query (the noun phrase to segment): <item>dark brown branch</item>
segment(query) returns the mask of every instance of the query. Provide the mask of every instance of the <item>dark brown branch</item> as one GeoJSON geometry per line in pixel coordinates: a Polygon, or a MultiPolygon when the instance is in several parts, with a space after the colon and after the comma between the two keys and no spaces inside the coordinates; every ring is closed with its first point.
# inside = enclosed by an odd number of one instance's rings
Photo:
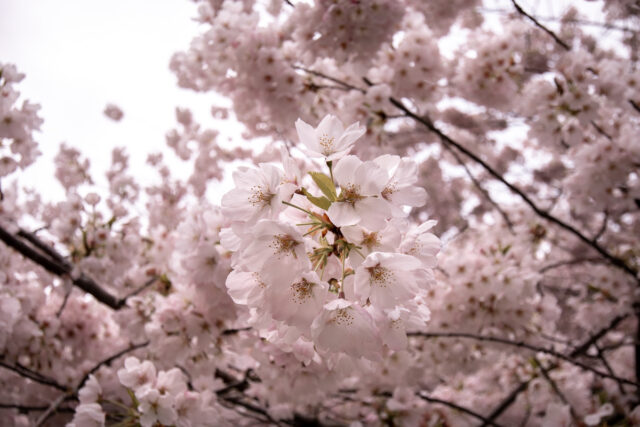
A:
{"type": "Polygon", "coordinates": [[[47,420],[49,418],[57,411],[59,407],[71,394],[68,392],[62,394],[55,399],[44,412],[37,420],[34,426],[37,427],[41,427],[47,420]]]}
{"type": "MultiPolygon", "coordinates": [[[[608,332],[612,330],[625,318],[630,315],[626,314],[615,318],[606,326],[591,336],[582,344],[574,349],[569,355],[572,357],[576,357],[587,351],[589,348],[608,332]]],[[[506,397],[495,409],[488,418],[490,420],[494,420],[504,412],[516,399],[518,395],[526,390],[531,379],[530,379],[521,383],[513,390],[506,397]]],[[[487,423],[482,426],[488,425],[487,423]]]]}
{"type": "Polygon", "coordinates": [[[483,421],[483,425],[488,425],[496,427],[500,427],[500,425],[489,419],[467,408],[463,407],[451,402],[428,396],[421,392],[416,395],[426,401],[432,403],[442,404],[443,405],[464,413],[473,417],[481,421],[483,421]]]}
{"type": "Polygon", "coordinates": [[[550,375],[550,371],[556,368],[558,366],[553,364],[549,369],[545,368],[540,360],[534,356],[533,360],[544,378],[548,383],[556,395],[559,397],[563,404],[569,406],[571,416],[576,424],[580,424],[578,418],[573,407],[568,400],[557,384],[550,375]]]}
{"type": "Polygon", "coordinates": [[[245,328],[230,329],[226,329],[221,332],[221,335],[225,336],[228,335],[233,335],[239,333],[239,332],[248,331],[252,329],[251,327],[243,327],[245,328]]]}
{"type": "MultiPolygon", "coordinates": [[[[46,411],[49,406],[35,406],[18,404],[8,403],[0,403],[0,409],[14,409],[20,412],[33,412],[46,411]]],[[[76,411],[73,408],[63,407],[58,409],[59,412],[68,412],[72,413],[76,411]]]]}
{"type": "Polygon", "coordinates": [[[604,213],[604,217],[600,228],[597,232],[592,239],[593,243],[597,242],[604,233],[606,230],[608,222],[608,213],[605,209],[604,213]]]}
{"type": "Polygon", "coordinates": [[[102,366],[107,365],[126,354],[149,345],[149,341],[137,344],[132,344],[128,347],[116,353],[101,361],[93,367],[90,371],[86,373],[78,384],[75,390],[74,394],[82,388],[91,375],[98,371],[102,366]]]}
{"type": "Polygon", "coordinates": [[[633,108],[639,113],[640,113],[640,105],[633,100],[629,99],[628,101],[633,108]]]}
{"type": "Polygon", "coordinates": [[[82,388],[91,375],[103,366],[109,364],[115,360],[128,353],[146,346],[150,343],[148,341],[140,344],[134,344],[103,360],[97,363],[90,371],[85,374],[78,384],[73,390],[69,390],[59,396],[53,401],[42,415],[38,419],[35,425],[37,427],[41,426],[54,414],[58,411],[60,405],[66,400],[77,396],[78,391],[82,388]]]}
{"type": "Polygon", "coordinates": [[[607,262],[600,258],[576,258],[574,259],[564,260],[556,262],[540,268],[539,272],[542,273],[559,267],[572,265],[590,262],[596,263],[601,262],[607,262]]]}
{"type": "MultiPolygon", "coordinates": [[[[634,310],[636,319],[636,343],[634,347],[635,371],[635,375],[636,381],[640,381],[640,302],[636,301],[633,305],[634,310]]],[[[635,390],[639,399],[640,397],[640,389],[635,390]]]]}
{"type": "Polygon", "coordinates": [[[535,27],[536,26],[552,37],[556,43],[563,47],[565,50],[570,51],[571,47],[556,35],[556,34],[541,23],[535,18],[522,9],[522,7],[514,0],[512,0],[512,3],[518,12],[519,13],[527,18],[534,23],[535,27]]]}
{"type": "Polygon", "coordinates": [[[507,409],[512,405],[520,394],[526,390],[531,379],[521,382],[517,387],[510,392],[507,396],[491,413],[487,418],[487,422],[482,423],[482,427],[486,427],[496,419],[507,409]]]}
{"type": "MultiPolygon", "coordinates": [[[[0,227],[0,239],[8,246],[12,248],[41,266],[51,273],[63,278],[70,277],[72,272],[72,267],[68,264],[62,264],[48,256],[35,250],[18,239],[2,227],[0,227]]],[[[119,309],[124,305],[125,300],[119,299],[107,292],[91,279],[83,274],[76,278],[71,278],[73,284],[88,293],[94,296],[97,300],[114,309],[119,309]]]]}
{"type": "Polygon", "coordinates": [[[475,186],[479,191],[497,210],[500,214],[507,225],[512,234],[514,233],[513,224],[507,214],[501,208],[492,198],[489,193],[480,183],[471,172],[467,166],[457,153],[450,147],[446,145],[443,145],[448,152],[451,153],[456,160],[464,169],[467,175],[475,186]]]}
{"type": "Polygon", "coordinates": [[[600,134],[605,137],[610,141],[612,141],[612,137],[599,126],[596,122],[592,120],[591,123],[597,131],[600,134]]]}
{"type": "Polygon", "coordinates": [[[601,338],[609,332],[616,328],[623,320],[631,315],[627,313],[619,315],[612,319],[608,325],[602,328],[597,332],[589,337],[584,343],[574,349],[569,355],[571,357],[576,357],[585,352],[594,344],[601,338]]]}
{"type": "MultiPolygon", "coordinates": [[[[603,28],[609,30],[613,30],[635,34],[640,32],[640,31],[628,27],[624,27],[605,22],[600,22],[574,18],[545,16],[535,15],[535,18],[539,21],[544,21],[577,24],[583,26],[590,26],[603,28]]],[[[476,9],[483,12],[504,14],[505,15],[510,13],[509,10],[498,8],[489,8],[484,7],[476,9]]]]}
{"type": "Polygon", "coordinates": [[[308,69],[301,66],[293,65],[292,66],[293,69],[299,70],[312,75],[326,79],[340,85],[349,90],[354,90],[358,91],[362,93],[366,93],[367,92],[363,89],[355,86],[333,77],[327,75],[320,72],[308,69]]]}
{"type": "Polygon", "coordinates": [[[633,277],[636,281],[640,281],[637,276],[638,272],[621,259],[610,253],[598,243],[587,237],[570,224],[566,223],[542,209],[526,194],[519,188],[508,181],[499,173],[478,156],[445,134],[438,128],[433,123],[427,116],[420,116],[412,112],[399,101],[392,97],[388,99],[392,104],[404,112],[408,118],[409,117],[422,124],[438,136],[444,145],[451,145],[480,165],[491,175],[506,186],[510,190],[517,195],[539,216],[553,223],[577,237],[580,240],[594,249],[603,257],[607,259],[610,263],[633,277]]]}
{"type": "Polygon", "coordinates": [[[282,425],[279,421],[275,419],[263,408],[252,403],[247,402],[240,398],[231,396],[226,396],[219,399],[244,408],[254,413],[262,415],[269,423],[277,425],[282,425]]]}
{"type": "Polygon", "coordinates": [[[124,307],[128,298],[141,292],[156,281],[157,277],[152,278],[140,288],[123,298],[118,298],[108,292],[99,285],[91,278],[81,273],[79,277],[72,277],[73,265],[67,261],[64,257],[55,251],[55,249],[43,242],[34,235],[24,230],[19,230],[15,236],[0,226],[0,238],[5,244],[53,274],[64,279],[70,279],[73,285],[92,295],[97,300],[115,310],[120,309],[124,307]],[[22,238],[31,244],[31,246],[22,241],[18,237],[22,238]]]}
{"type": "Polygon", "coordinates": [[[62,265],[71,268],[71,264],[52,247],[41,240],[33,233],[28,232],[24,229],[20,229],[16,235],[23,238],[28,241],[43,252],[48,255],[52,258],[57,261],[62,265]]]}
{"type": "Polygon", "coordinates": [[[157,281],[160,277],[159,276],[156,276],[152,277],[148,280],[142,286],[126,295],[125,297],[120,300],[127,302],[126,301],[126,300],[132,297],[137,295],[146,289],[157,281]]]}
{"type": "MultiPolygon", "coordinates": [[[[609,363],[604,353],[600,347],[597,343],[594,343],[594,347],[596,348],[597,352],[597,356],[604,366],[607,371],[612,375],[615,375],[615,372],[609,363]]],[[[621,382],[617,382],[617,385],[619,390],[622,395],[626,395],[626,391],[623,384],[621,382]]]]}
{"type": "Polygon", "coordinates": [[[69,286],[67,290],[65,292],[64,298],[62,303],[56,314],[56,317],[60,317],[66,306],[69,298],[73,290],[73,286],[69,286]]]}
{"type": "Polygon", "coordinates": [[[426,338],[456,338],[469,339],[486,342],[491,342],[525,349],[536,352],[545,353],[572,364],[602,377],[620,381],[626,384],[632,385],[637,388],[640,388],[639,383],[615,376],[601,371],[562,353],[555,350],[536,346],[523,341],[515,341],[504,338],[466,333],[452,332],[409,332],[407,336],[420,336],[426,338]]]}
{"type": "Polygon", "coordinates": [[[23,377],[31,380],[35,382],[55,388],[61,391],[67,391],[68,388],[60,384],[55,380],[51,378],[45,376],[21,365],[11,365],[4,362],[0,360],[0,367],[10,370],[19,375],[23,377]]]}

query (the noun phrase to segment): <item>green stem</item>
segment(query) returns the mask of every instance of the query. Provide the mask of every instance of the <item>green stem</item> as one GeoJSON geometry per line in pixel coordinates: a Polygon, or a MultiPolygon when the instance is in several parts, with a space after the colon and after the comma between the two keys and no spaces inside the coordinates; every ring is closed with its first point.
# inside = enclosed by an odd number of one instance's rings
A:
{"type": "Polygon", "coordinates": [[[335,184],[335,182],[333,174],[332,166],[333,162],[331,161],[327,161],[326,163],[329,169],[331,181],[335,184]]]}
{"type": "Polygon", "coordinates": [[[313,216],[313,213],[300,207],[288,202],[284,201],[282,201],[282,203],[291,207],[295,208],[304,212],[308,214],[313,216]]]}

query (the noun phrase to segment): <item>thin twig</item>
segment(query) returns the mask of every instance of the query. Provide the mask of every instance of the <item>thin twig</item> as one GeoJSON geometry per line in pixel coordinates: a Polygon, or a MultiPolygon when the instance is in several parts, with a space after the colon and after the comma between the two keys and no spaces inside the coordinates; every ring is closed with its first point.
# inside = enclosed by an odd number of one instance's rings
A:
{"type": "MultiPolygon", "coordinates": [[[[597,356],[601,361],[605,367],[605,368],[611,375],[615,375],[615,371],[613,370],[600,346],[596,343],[594,343],[594,347],[596,348],[597,352],[597,356]]],[[[620,382],[616,381],[618,388],[620,392],[623,397],[626,393],[626,391],[623,384],[620,382]]]]}
{"type": "Polygon", "coordinates": [[[549,384],[555,394],[559,397],[563,404],[569,406],[571,416],[578,425],[579,421],[574,409],[569,402],[564,394],[560,389],[556,382],[551,377],[549,372],[557,367],[557,365],[553,366],[549,369],[545,368],[542,363],[538,358],[534,356],[533,360],[539,369],[541,373],[544,378],[549,384]]]}
{"type": "Polygon", "coordinates": [[[481,184],[475,177],[471,172],[467,166],[457,153],[450,147],[446,145],[443,145],[448,152],[451,153],[458,163],[462,166],[465,171],[467,175],[475,186],[485,197],[498,211],[504,220],[508,227],[511,233],[514,234],[513,224],[507,214],[492,198],[489,193],[481,184]]]}
{"type": "Polygon", "coordinates": [[[566,50],[569,51],[571,50],[571,47],[556,35],[556,34],[541,23],[535,18],[531,15],[524,11],[520,5],[514,0],[512,0],[512,3],[518,12],[533,22],[535,26],[541,29],[549,35],[561,46],[566,50]]]}
{"type": "Polygon", "coordinates": [[[67,391],[68,388],[60,384],[55,380],[51,378],[45,376],[37,372],[31,370],[21,365],[11,365],[4,362],[0,359],[0,367],[10,370],[21,376],[29,379],[35,382],[55,388],[61,391],[67,391]]]}
{"type": "Polygon", "coordinates": [[[536,346],[523,341],[515,341],[504,338],[467,333],[455,332],[409,332],[407,336],[418,336],[426,338],[453,338],[470,339],[478,341],[492,342],[525,349],[536,352],[545,353],[565,361],[602,377],[621,381],[626,384],[632,385],[640,389],[639,383],[615,376],[601,371],[562,353],[555,350],[536,346]]]}
{"type": "Polygon", "coordinates": [[[433,123],[427,116],[420,116],[412,112],[399,101],[392,97],[388,98],[392,104],[401,110],[409,117],[422,124],[438,136],[444,144],[448,144],[454,147],[483,167],[489,174],[502,183],[510,190],[517,195],[539,216],[555,224],[569,232],[594,249],[616,267],[624,271],[640,283],[640,279],[637,278],[638,272],[635,268],[628,265],[625,261],[609,252],[599,244],[591,240],[570,224],[566,223],[548,212],[542,209],[526,194],[519,188],[507,180],[499,173],[478,156],[445,134],[438,128],[433,123]]]}
{"type": "Polygon", "coordinates": [[[550,264],[539,269],[540,274],[550,270],[564,266],[572,265],[590,262],[596,263],[599,262],[606,262],[599,258],[574,258],[576,259],[563,260],[550,264]]]}
{"type": "Polygon", "coordinates": [[[355,86],[333,77],[327,75],[323,73],[302,67],[303,66],[292,65],[293,69],[299,70],[312,75],[326,79],[342,86],[350,90],[354,90],[358,91],[362,93],[366,93],[366,90],[355,86]]]}
{"type": "Polygon", "coordinates": [[[597,131],[597,132],[605,137],[610,141],[612,141],[612,137],[606,132],[593,120],[591,120],[591,123],[597,131]]]}
{"type": "MultiPolygon", "coordinates": [[[[49,406],[39,406],[25,405],[9,403],[0,403],[0,409],[14,409],[20,412],[33,412],[46,411],[49,406]]],[[[70,412],[72,413],[76,411],[72,408],[64,407],[62,408],[58,408],[58,412],[70,412]]]]}
{"type": "Polygon", "coordinates": [[[625,313],[617,316],[611,320],[609,324],[601,329],[597,332],[589,337],[584,343],[574,349],[569,355],[571,357],[575,357],[585,352],[594,344],[601,338],[609,332],[616,328],[620,322],[621,322],[631,315],[629,313],[625,313]]]}
{"type": "Polygon", "coordinates": [[[137,295],[150,286],[156,282],[160,277],[161,276],[154,276],[147,280],[142,286],[126,295],[122,300],[126,301],[129,298],[137,295]]]}
{"type": "Polygon", "coordinates": [[[65,292],[64,298],[62,303],[56,314],[56,317],[59,318],[64,310],[67,304],[69,298],[73,290],[73,286],[68,286],[68,288],[65,292]]]}
{"type": "MultiPolygon", "coordinates": [[[[576,24],[584,26],[591,26],[603,28],[609,30],[614,30],[632,33],[638,33],[639,31],[628,27],[624,27],[605,22],[590,21],[588,20],[572,18],[562,17],[543,16],[535,15],[535,18],[539,21],[544,21],[566,23],[576,24]]],[[[510,14],[509,10],[497,8],[489,8],[483,7],[476,9],[482,12],[506,14],[510,14]]]]}
{"type": "Polygon", "coordinates": [[[126,348],[101,361],[97,364],[89,371],[85,374],[75,389],[75,393],[82,388],[91,375],[98,371],[102,366],[107,365],[126,354],[149,345],[149,341],[137,344],[133,344],[126,348]]]}
{"type": "Polygon", "coordinates": [[[443,405],[464,413],[482,421],[483,421],[483,425],[490,425],[496,427],[500,427],[500,425],[485,417],[467,408],[458,405],[452,402],[447,401],[425,395],[423,392],[418,392],[417,396],[426,401],[432,403],[442,404],[443,405]]]}
{"type": "Polygon", "coordinates": [[[82,388],[91,375],[98,371],[102,366],[107,365],[125,354],[146,346],[150,343],[146,342],[132,345],[97,363],[93,368],[84,375],[76,387],[72,390],[68,390],[53,401],[42,415],[38,419],[34,427],[40,427],[57,411],[60,405],[67,399],[76,396],[81,388],[82,388]]]}
{"type": "Polygon", "coordinates": [[[244,327],[242,328],[230,329],[226,329],[221,332],[221,335],[232,335],[236,334],[240,332],[248,331],[252,329],[252,327],[244,327]]]}
{"type": "Polygon", "coordinates": [[[34,426],[39,427],[43,425],[49,417],[53,415],[57,410],[60,405],[70,396],[69,392],[60,395],[53,401],[45,411],[37,420],[34,426]]]}
{"type": "Polygon", "coordinates": [[[526,390],[531,379],[529,379],[520,383],[517,387],[510,392],[506,397],[490,414],[487,418],[487,420],[483,423],[481,427],[485,427],[492,424],[507,408],[513,404],[519,395],[526,390]]]}
{"type": "Polygon", "coordinates": [[[606,209],[604,212],[604,217],[600,228],[597,232],[592,239],[593,242],[597,242],[606,230],[608,222],[608,212],[606,209]]]}

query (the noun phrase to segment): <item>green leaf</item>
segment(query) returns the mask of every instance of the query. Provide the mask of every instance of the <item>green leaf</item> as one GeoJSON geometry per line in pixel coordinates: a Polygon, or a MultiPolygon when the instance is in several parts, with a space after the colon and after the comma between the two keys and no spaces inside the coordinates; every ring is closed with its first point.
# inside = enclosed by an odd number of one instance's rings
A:
{"type": "Polygon", "coordinates": [[[334,184],[330,177],[320,172],[308,172],[311,176],[316,184],[327,198],[331,201],[335,201],[337,198],[336,189],[334,184]]]}
{"type": "Polygon", "coordinates": [[[324,210],[328,210],[331,204],[331,201],[327,198],[323,196],[324,197],[316,197],[312,195],[305,189],[303,189],[303,192],[309,201],[320,208],[324,210]]]}

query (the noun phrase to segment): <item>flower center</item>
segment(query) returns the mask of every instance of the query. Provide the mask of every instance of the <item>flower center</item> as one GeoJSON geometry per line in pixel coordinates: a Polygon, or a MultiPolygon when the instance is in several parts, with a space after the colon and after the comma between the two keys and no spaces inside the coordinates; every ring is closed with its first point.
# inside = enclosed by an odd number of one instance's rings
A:
{"type": "Polygon", "coordinates": [[[248,199],[249,203],[253,206],[265,207],[265,206],[269,205],[274,196],[274,194],[267,192],[261,185],[256,185],[251,188],[251,194],[248,199]]]}
{"type": "Polygon", "coordinates": [[[341,196],[341,200],[352,205],[366,197],[359,194],[360,190],[360,185],[350,184],[342,189],[341,196]]]}
{"type": "Polygon", "coordinates": [[[331,319],[331,322],[337,325],[342,326],[350,326],[354,320],[354,315],[350,314],[347,308],[342,308],[344,309],[339,309],[335,311],[331,319]]]}
{"type": "Polygon", "coordinates": [[[326,157],[334,152],[334,144],[335,138],[331,137],[326,134],[322,134],[319,138],[319,143],[322,148],[322,152],[326,157]]]}
{"type": "Polygon", "coordinates": [[[383,190],[381,194],[384,199],[389,200],[392,194],[397,191],[397,182],[395,182],[387,185],[383,190]]]}
{"type": "Polygon", "coordinates": [[[380,245],[380,237],[379,237],[377,232],[368,233],[364,232],[366,233],[363,233],[363,239],[362,244],[371,250],[372,248],[380,245]]]}
{"type": "Polygon", "coordinates": [[[300,242],[296,241],[292,236],[284,234],[274,236],[272,243],[269,246],[273,249],[275,254],[287,254],[289,253],[296,257],[295,252],[295,248],[300,242]]]}
{"type": "Polygon", "coordinates": [[[303,278],[300,282],[293,283],[291,286],[293,293],[293,297],[292,295],[293,302],[300,304],[304,303],[306,301],[312,297],[312,292],[314,283],[310,282],[303,278]]]}
{"type": "Polygon", "coordinates": [[[370,275],[370,283],[385,287],[392,282],[393,278],[393,272],[388,269],[377,264],[376,266],[371,267],[367,268],[370,275]]]}

